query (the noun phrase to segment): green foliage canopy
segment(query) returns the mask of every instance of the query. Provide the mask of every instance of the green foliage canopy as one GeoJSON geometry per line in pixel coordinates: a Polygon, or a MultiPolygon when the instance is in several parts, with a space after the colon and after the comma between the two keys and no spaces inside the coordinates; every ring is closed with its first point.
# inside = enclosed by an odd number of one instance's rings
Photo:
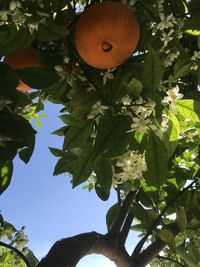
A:
{"type": "MultiPolygon", "coordinates": [[[[199,229],[200,217],[199,171],[200,117],[200,27],[199,21],[200,9],[198,0],[185,1],[181,0],[150,0],[126,1],[138,18],[141,34],[139,43],[135,52],[124,64],[117,68],[100,71],[89,66],[80,58],[74,44],[74,30],[78,17],[84,8],[87,8],[91,1],[33,1],[0,1],[0,56],[5,56],[19,48],[32,46],[36,49],[38,58],[46,67],[41,69],[29,68],[14,70],[5,63],[0,62],[0,193],[6,190],[11,180],[13,167],[12,160],[18,154],[25,163],[29,161],[34,149],[36,131],[32,127],[29,121],[34,118],[39,124],[37,113],[42,110],[46,100],[63,106],[60,118],[65,125],[53,133],[64,137],[63,148],[49,148],[58,159],[54,174],[70,173],[72,178],[71,182],[73,187],[85,182],[90,191],[94,189],[99,197],[103,200],[109,199],[110,189],[115,188],[122,202],[130,191],[137,191],[137,196],[131,207],[136,222],[132,226],[132,230],[139,230],[141,234],[154,240],[158,237],[170,245],[164,252],[168,257],[158,257],[151,266],[158,266],[156,262],[170,261],[171,266],[178,266],[177,262],[186,266],[196,266],[199,262],[198,235],[193,229],[199,229]],[[36,90],[26,93],[15,90],[20,78],[36,90]],[[168,226],[174,222],[178,224],[181,234],[176,237],[168,226]],[[182,193],[189,183],[187,190],[182,193]]],[[[108,229],[110,228],[118,212],[116,204],[107,214],[108,229]]]]}

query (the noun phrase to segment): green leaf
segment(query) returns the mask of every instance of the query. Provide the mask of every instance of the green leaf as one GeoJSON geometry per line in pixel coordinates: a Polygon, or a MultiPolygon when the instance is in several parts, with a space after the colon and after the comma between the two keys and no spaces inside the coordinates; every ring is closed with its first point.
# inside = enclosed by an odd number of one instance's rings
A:
{"type": "Polygon", "coordinates": [[[75,124],[79,121],[78,120],[69,114],[65,114],[58,117],[62,120],[62,123],[63,121],[66,125],[70,125],[70,126],[75,124]]]}
{"type": "Polygon", "coordinates": [[[176,221],[179,228],[182,234],[184,232],[187,226],[187,217],[186,212],[184,207],[180,207],[180,205],[176,210],[176,221]]]}
{"type": "Polygon", "coordinates": [[[1,28],[3,29],[0,31],[0,54],[1,56],[5,56],[17,49],[30,46],[35,37],[34,35],[35,34],[31,35],[28,29],[29,28],[21,27],[19,29],[15,28],[18,26],[10,26],[12,25],[6,26],[5,25],[1,28]]]}
{"type": "Polygon", "coordinates": [[[176,109],[179,115],[181,115],[184,119],[188,119],[193,122],[195,123],[200,121],[200,101],[189,99],[185,99],[183,100],[178,100],[176,104],[176,109]]]}
{"type": "Polygon", "coordinates": [[[97,181],[97,183],[102,189],[106,194],[109,194],[112,183],[112,168],[111,163],[108,159],[104,158],[102,158],[99,162],[95,170],[97,181]]]}
{"type": "Polygon", "coordinates": [[[50,147],[49,148],[50,152],[55,156],[58,157],[62,157],[66,156],[68,152],[66,152],[62,150],[56,148],[50,147]]]}
{"type": "Polygon", "coordinates": [[[169,244],[175,243],[174,242],[174,236],[172,232],[173,231],[162,229],[157,229],[156,232],[161,240],[169,244]]]}
{"type": "Polygon", "coordinates": [[[59,80],[59,77],[54,69],[50,68],[42,67],[39,68],[35,67],[30,67],[32,68],[28,68],[18,69],[17,72],[19,75],[21,79],[21,80],[32,88],[38,89],[43,88],[49,87],[50,86],[59,80]]]}
{"type": "Polygon", "coordinates": [[[184,28],[187,32],[189,30],[193,30],[200,31],[200,29],[199,20],[200,12],[197,8],[197,11],[192,14],[185,23],[184,28]]]}
{"type": "Polygon", "coordinates": [[[173,74],[174,79],[177,79],[182,77],[186,75],[190,72],[191,62],[190,56],[188,54],[184,53],[185,54],[181,54],[178,59],[174,66],[173,73],[174,71],[174,76],[173,74]]]}
{"type": "MultiPolygon", "coordinates": [[[[63,173],[70,172],[71,169],[70,168],[71,165],[77,157],[71,152],[66,152],[66,154],[60,159],[58,161],[54,169],[54,171],[53,175],[55,176],[63,173]]],[[[53,153],[55,153],[55,150],[53,150],[53,153]]],[[[51,150],[52,152],[52,149],[51,150]]]]}
{"type": "Polygon", "coordinates": [[[99,155],[103,153],[110,153],[108,152],[120,145],[119,143],[121,139],[123,139],[125,135],[126,135],[128,130],[130,130],[131,120],[132,119],[128,116],[117,115],[112,117],[108,115],[103,117],[103,118],[99,124],[96,138],[94,147],[93,156],[94,159],[99,155]]]}
{"type": "Polygon", "coordinates": [[[12,161],[7,161],[5,164],[1,165],[0,166],[0,194],[2,194],[6,189],[9,185],[10,183],[13,171],[13,165],[12,161]]]}
{"type": "Polygon", "coordinates": [[[19,156],[26,164],[29,161],[34,149],[35,141],[35,136],[36,132],[32,127],[30,123],[24,118],[18,115],[10,113],[6,113],[0,112],[0,116],[1,134],[6,137],[8,137],[11,141],[9,142],[12,142],[11,149],[14,150],[14,149],[18,150],[19,156]]]}
{"type": "Polygon", "coordinates": [[[159,86],[163,76],[163,72],[162,63],[158,55],[154,49],[150,48],[149,51],[149,52],[146,56],[144,61],[144,65],[142,73],[141,79],[143,82],[144,89],[147,94],[152,96],[155,91],[157,91],[158,86],[159,86]]]}
{"type": "Polygon", "coordinates": [[[108,231],[110,230],[112,226],[118,215],[120,208],[121,207],[117,204],[116,204],[112,206],[108,211],[106,215],[106,222],[108,231]]]}
{"type": "Polygon", "coordinates": [[[39,23],[38,32],[38,39],[42,41],[52,41],[57,40],[63,36],[67,34],[68,30],[64,25],[57,25],[51,21],[50,20],[46,20],[42,23],[39,23]]]}
{"type": "Polygon", "coordinates": [[[17,75],[7,64],[0,62],[0,96],[3,96],[15,102],[16,102],[17,98],[17,97],[19,94],[19,93],[16,89],[19,83],[19,78],[17,75]]]}
{"type": "Polygon", "coordinates": [[[142,83],[137,79],[135,78],[134,77],[132,73],[126,73],[125,75],[121,75],[118,77],[113,81],[114,85],[114,89],[113,96],[114,94],[114,99],[119,100],[124,96],[127,95],[134,97],[138,96],[142,91],[143,87],[142,83]]]}
{"type": "Polygon", "coordinates": [[[59,129],[51,133],[59,136],[65,136],[66,133],[69,128],[68,126],[63,126],[65,127],[62,127],[59,129]]]}
{"type": "Polygon", "coordinates": [[[71,114],[73,115],[71,116],[79,117],[79,118],[90,112],[92,106],[99,100],[97,96],[96,92],[90,92],[83,91],[79,92],[76,92],[74,96],[72,97],[72,101],[70,102],[70,106],[71,104],[73,110],[71,114]]]}
{"type": "Polygon", "coordinates": [[[77,159],[73,161],[69,169],[70,173],[73,175],[73,179],[72,181],[73,187],[75,187],[80,184],[87,180],[96,166],[97,160],[96,158],[96,161],[92,161],[92,155],[93,151],[91,146],[87,145],[87,146],[83,151],[78,157],[77,159]]]}
{"type": "Polygon", "coordinates": [[[183,0],[173,0],[171,1],[170,2],[170,3],[172,7],[173,13],[175,13],[177,16],[181,16],[185,15],[186,11],[185,13],[185,8],[183,0]]]}
{"type": "Polygon", "coordinates": [[[67,82],[67,80],[65,79],[63,80],[57,81],[56,83],[52,85],[47,88],[44,88],[43,92],[47,94],[48,96],[48,98],[51,102],[60,104],[62,103],[66,103],[68,100],[67,94],[71,88],[67,82]]]}
{"type": "Polygon", "coordinates": [[[197,267],[197,264],[199,263],[195,262],[195,260],[184,250],[186,249],[182,246],[180,246],[176,248],[176,251],[179,256],[186,262],[186,265],[187,263],[189,267],[197,267]]]}
{"type": "Polygon", "coordinates": [[[152,132],[150,132],[148,138],[146,148],[145,159],[146,157],[147,170],[144,175],[146,180],[147,184],[157,187],[159,187],[164,184],[169,175],[168,166],[168,154],[164,144],[159,138],[159,137],[152,132]]]}
{"type": "Polygon", "coordinates": [[[177,118],[172,112],[168,111],[167,113],[169,117],[168,129],[164,133],[162,139],[168,152],[169,157],[172,156],[178,144],[178,140],[180,131],[180,126],[179,122],[177,118]]]}
{"type": "Polygon", "coordinates": [[[108,200],[110,193],[111,192],[107,193],[102,189],[100,185],[96,183],[95,186],[95,190],[97,194],[97,195],[100,199],[104,201],[108,200]]]}
{"type": "Polygon", "coordinates": [[[91,135],[93,127],[94,121],[92,120],[85,120],[83,121],[77,121],[76,124],[72,125],[68,130],[65,135],[65,138],[63,148],[66,149],[71,149],[77,147],[82,146],[89,136],[91,135]]]}
{"type": "Polygon", "coordinates": [[[143,206],[140,204],[136,202],[134,204],[133,202],[132,209],[132,210],[134,214],[135,218],[136,218],[142,222],[146,221],[147,219],[147,215],[145,210],[143,206]]]}

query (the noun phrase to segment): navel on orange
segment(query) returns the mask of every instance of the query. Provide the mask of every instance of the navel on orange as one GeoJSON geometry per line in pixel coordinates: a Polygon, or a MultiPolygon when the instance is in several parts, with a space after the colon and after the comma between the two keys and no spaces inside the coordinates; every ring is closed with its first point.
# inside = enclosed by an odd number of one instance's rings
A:
{"type": "MultiPolygon", "coordinates": [[[[27,47],[29,48],[21,48],[16,50],[5,57],[4,62],[14,69],[18,69],[32,67],[44,67],[38,60],[35,53],[35,49],[31,47],[27,47]]],[[[22,81],[20,79],[20,82],[17,88],[18,90],[22,90],[24,91],[32,89],[22,81]]]]}
{"type": "Polygon", "coordinates": [[[129,58],[136,48],[140,34],[139,25],[135,15],[127,5],[117,2],[105,1],[107,2],[97,3],[92,5],[84,11],[77,21],[75,32],[75,42],[76,48],[80,56],[87,64],[100,69],[106,69],[116,67],[122,64],[129,58]]]}

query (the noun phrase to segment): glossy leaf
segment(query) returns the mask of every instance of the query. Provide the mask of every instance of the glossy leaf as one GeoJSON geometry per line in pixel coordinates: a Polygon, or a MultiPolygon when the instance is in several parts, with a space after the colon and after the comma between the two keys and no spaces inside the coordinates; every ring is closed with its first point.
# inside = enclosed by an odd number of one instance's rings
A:
{"type": "Polygon", "coordinates": [[[168,166],[168,154],[166,149],[163,143],[159,138],[159,137],[152,132],[149,135],[146,147],[146,151],[145,155],[147,167],[147,171],[145,173],[145,177],[147,184],[157,187],[159,187],[164,184],[164,183],[168,177],[169,173],[168,166]]]}
{"type": "Polygon", "coordinates": [[[127,132],[130,128],[131,121],[130,117],[126,116],[116,115],[118,116],[105,116],[99,124],[98,129],[97,135],[95,141],[93,153],[93,159],[94,159],[99,155],[103,153],[108,153],[114,148],[120,145],[119,140],[123,139],[127,132]]]}
{"type": "Polygon", "coordinates": [[[176,108],[179,115],[180,114],[184,119],[188,119],[192,121],[193,122],[200,122],[200,101],[189,99],[185,99],[183,100],[178,100],[176,104],[176,108]]]}
{"type": "Polygon", "coordinates": [[[164,132],[163,137],[162,139],[168,152],[169,157],[172,156],[178,144],[179,135],[180,131],[180,126],[179,122],[177,118],[173,113],[169,111],[168,113],[169,119],[168,127],[167,131],[164,132]]]}
{"type": "Polygon", "coordinates": [[[89,136],[91,135],[94,122],[93,120],[87,120],[83,121],[78,121],[73,125],[69,128],[65,135],[64,145],[64,149],[73,149],[71,148],[82,146],[89,136]]]}
{"type": "Polygon", "coordinates": [[[144,62],[144,68],[142,74],[142,78],[141,76],[143,83],[145,92],[147,92],[147,94],[153,95],[153,92],[155,92],[160,84],[161,81],[163,76],[163,71],[161,61],[158,55],[154,49],[150,48],[149,51],[149,52],[146,56],[144,62]]]}

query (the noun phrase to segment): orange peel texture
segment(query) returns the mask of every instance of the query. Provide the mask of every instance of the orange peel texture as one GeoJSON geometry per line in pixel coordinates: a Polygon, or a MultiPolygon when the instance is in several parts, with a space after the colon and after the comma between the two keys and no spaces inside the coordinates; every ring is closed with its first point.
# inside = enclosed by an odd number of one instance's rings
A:
{"type": "Polygon", "coordinates": [[[136,16],[128,6],[124,4],[116,2],[106,1],[106,2],[94,4],[84,11],[77,21],[75,32],[75,42],[76,48],[81,58],[90,66],[100,69],[106,69],[116,67],[125,62],[132,54],[136,48],[140,35],[140,31],[138,22],[136,16]]]}

